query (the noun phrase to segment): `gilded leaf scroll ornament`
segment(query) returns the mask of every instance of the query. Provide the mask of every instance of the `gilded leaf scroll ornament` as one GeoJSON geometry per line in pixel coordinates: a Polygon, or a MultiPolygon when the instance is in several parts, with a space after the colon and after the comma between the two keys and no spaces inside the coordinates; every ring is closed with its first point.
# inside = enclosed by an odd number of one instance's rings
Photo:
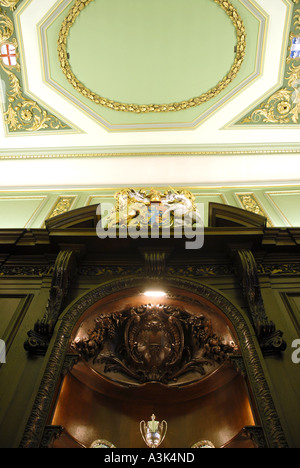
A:
{"type": "Polygon", "coordinates": [[[1,8],[0,9],[0,43],[3,43],[10,39],[12,35],[14,32],[14,28],[13,21],[4,13],[3,15],[1,8]]]}
{"type": "Polygon", "coordinates": [[[69,196],[71,197],[59,197],[59,198],[55,205],[46,219],[50,219],[62,214],[68,212],[71,207],[75,197],[73,196],[69,196]]]}
{"type": "Polygon", "coordinates": [[[267,218],[267,226],[269,227],[274,226],[261,206],[253,193],[246,193],[242,194],[237,194],[237,196],[240,202],[244,209],[250,212],[257,214],[266,218],[267,218]]]}
{"type": "Polygon", "coordinates": [[[18,4],[20,0],[0,0],[0,4],[1,6],[10,8],[11,11],[15,10],[17,5],[18,4]]]}
{"type": "MultiPolygon", "coordinates": [[[[275,93],[266,101],[261,104],[259,108],[253,111],[250,116],[243,119],[241,123],[257,123],[261,122],[265,123],[282,124],[295,124],[299,123],[300,101],[300,65],[297,69],[298,78],[292,83],[292,89],[282,88],[275,93]]],[[[295,74],[295,67],[292,65],[294,69],[290,68],[290,73],[295,74]]]]}
{"type": "Polygon", "coordinates": [[[296,12],[295,16],[294,23],[296,30],[299,30],[300,28],[300,10],[299,8],[296,12]]]}
{"type": "MultiPolygon", "coordinates": [[[[289,53],[286,60],[287,64],[284,81],[284,86],[273,94],[257,108],[239,122],[241,124],[257,123],[276,124],[299,124],[300,102],[300,67],[298,53],[295,57],[291,54],[293,38],[299,38],[299,32],[296,31],[300,29],[300,9],[294,11],[293,20],[293,26],[290,35],[291,46],[289,48],[289,53]]],[[[293,0],[295,4],[298,4],[298,0],[293,0]]]]}
{"type": "Polygon", "coordinates": [[[165,104],[150,104],[122,103],[100,96],[88,88],[78,80],[71,68],[68,58],[67,43],[70,30],[83,9],[89,5],[93,0],[76,0],[62,24],[58,40],[58,53],[61,69],[69,83],[82,95],[96,104],[117,111],[135,113],[165,112],[173,112],[188,109],[202,104],[217,96],[220,93],[234,80],[244,61],[246,45],[246,31],[242,19],[233,5],[227,0],[212,0],[223,9],[232,22],[236,30],[237,38],[236,53],[234,61],[228,74],[214,87],[199,96],[184,101],[165,104]]]}
{"type": "MultiPolygon", "coordinates": [[[[0,68],[4,71],[8,78],[8,87],[7,98],[8,102],[6,110],[3,114],[5,122],[11,132],[23,130],[30,132],[38,131],[44,129],[50,129],[55,130],[68,128],[67,125],[63,124],[58,118],[50,114],[44,109],[40,107],[38,103],[30,99],[26,98],[23,94],[20,80],[17,75],[22,70],[18,61],[18,44],[17,40],[14,36],[14,24],[12,18],[8,16],[8,13],[0,8],[0,68]]],[[[0,6],[9,7],[12,12],[15,8],[19,0],[0,0],[0,6]]]]}
{"type": "Polygon", "coordinates": [[[54,129],[66,128],[66,126],[61,124],[59,120],[52,115],[48,114],[46,110],[44,110],[34,101],[24,99],[23,101],[16,103],[13,101],[9,103],[7,111],[4,113],[5,121],[8,125],[11,131],[24,130],[33,132],[38,130],[51,128],[54,129]]]}

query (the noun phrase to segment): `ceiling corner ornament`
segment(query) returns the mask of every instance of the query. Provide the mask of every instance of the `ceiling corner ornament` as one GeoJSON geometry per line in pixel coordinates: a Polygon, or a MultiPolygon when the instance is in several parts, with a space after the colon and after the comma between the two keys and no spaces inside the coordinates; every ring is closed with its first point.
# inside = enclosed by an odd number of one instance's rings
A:
{"type": "Polygon", "coordinates": [[[81,94],[90,100],[94,103],[116,111],[135,113],[166,112],[173,112],[187,109],[198,106],[206,102],[215,97],[220,93],[234,80],[240,69],[244,60],[246,45],[246,34],[243,22],[235,7],[228,0],[212,0],[216,3],[223,9],[232,22],[236,30],[237,38],[236,53],[234,61],[228,74],[214,87],[199,96],[182,101],[165,104],[142,104],[122,103],[100,96],[81,83],[74,74],[69,63],[67,47],[68,37],[71,28],[82,11],[85,8],[94,0],[76,0],[75,4],[71,8],[62,24],[59,34],[58,43],[58,53],[61,68],[69,83],[81,94]]]}
{"type": "MultiPolygon", "coordinates": [[[[283,87],[278,90],[240,121],[236,124],[294,124],[299,124],[300,104],[300,18],[300,9],[294,8],[293,17],[289,39],[290,43],[288,49],[288,55],[286,59],[287,64],[283,83],[283,87]]],[[[298,4],[298,0],[293,0],[294,4],[298,4]]]]}
{"type": "Polygon", "coordinates": [[[10,132],[22,131],[24,130],[30,132],[46,129],[56,130],[70,128],[64,124],[56,117],[40,107],[37,102],[25,97],[23,94],[19,77],[16,75],[21,73],[21,68],[19,63],[18,44],[15,34],[13,15],[13,11],[20,0],[0,0],[0,68],[4,71],[8,80],[5,84],[6,92],[6,98],[4,98],[6,109],[3,114],[5,122],[10,132]],[[3,11],[1,7],[10,8],[11,12],[3,11]]]}

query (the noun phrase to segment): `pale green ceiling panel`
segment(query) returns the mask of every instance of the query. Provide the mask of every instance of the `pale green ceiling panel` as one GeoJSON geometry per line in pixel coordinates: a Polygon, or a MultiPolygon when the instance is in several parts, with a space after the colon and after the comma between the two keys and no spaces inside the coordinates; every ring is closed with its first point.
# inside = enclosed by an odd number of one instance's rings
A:
{"type": "MultiPolygon", "coordinates": [[[[115,201],[114,194],[124,187],[107,188],[76,190],[47,191],[43,192],[0,192],[0,228],[44,228],[45,220],[57,215],[81,207],[106,203],[114,206],[115,201]]],[[[191,191],[194,195],[197,203],[204,203],[205,226],[208,224],[208,210],[210,202],[232,205],[252,212],[264,215],[268,221],[268,226],[275,227],[300,226],[300,186],[286,187],[229,187],[209,188],[192,186],[183,188],[191,191]]],[[[154,187],[163,193],[171,187],[154,187]]],[[[172,187],[179,190],[183,187],[172,187]]],[[[143,187],[133,187],[138,190],[143,187]]],[[[149,186],[144,190],[150,190],[149,186]]]]}
{"type": "Polygon", "coordinates": [[[42,207],[47,197],[44,195],[40,196],[38,195],[34,196],[22,196],[18,197],[12,196],[0,196],[0,228],[27,228],[33,226],[36,217],[39,211],[42,207]]]}
{"type": "Polygon", "coordinates": [[[268,192],[267,194],[274,206],[276,211],[281,217],[285,224],[291,226],[300,226],[300,189],[293,191],[278,191],[268,192]]]}
{"type": "Polygon", "coordinates": [[[195,192],[194,194],[196,199],[196,203],[203,203],[204,205],[204,223],[206,227],[208,225],[209,207],[209,203],[211,202],[216,203],[227,204],[227,202],[225,196],[221,193],[199,193],[195,192]]]}
{"type": "Polygon", "coordinates": [[[112,196],[104,195],[93,195],[89,196],[85,204],[85,205],[89,206],[90,205],[97,205],[101,203],[113,204],[115,203],[114,194],[110,195],[112,196]]]}
{"type": "MultiPolygon", "coordinates": [[[[166,104],[185,101],[197,97],[215,87],[230,71],[235,59],[235,48],[237,44],[237,33],[231,17],[213,0],[192,0],[188,2],[181,0],[156,0],[149,2],[145,0],[138,0],[106,2],[102,0],[98,0],[88,4],[77,17],[69,32],[67,43],[68,60],[75,77],[88,89],[104,98],[128,104],[166,104]]],[[[56,46],[62,23],[73,5],[73,1],[62,11],[54,12],[47,18],[45,29],[46,46],[44,52],[49,72],[47,79],[59,92],[66,95],[93,116],[97,115],[109,126],[136,125],[188,123],[192,122],[232,91],[240,87],[257,71],[257,42],[264,19],[262,15],[253,5],[235,0],[231,0],[232,4],[242,19],[247,35],[247,53],[237,75],[220,94],[215,96],[198,106],[176,112],[160,113],[147,113],[117,112],[106,107],[96,104],[79,93],[66,78],[61,69],[56,46]]]]}
{"type": "Polygon", "coordinates": [[[207,91],[213,83],[217,84],[228,72],[234,60],[234,47],[236,43],[236,33],[233,24],[220,7],[212,1],[202,0],[190,0],[186,2],[179,0],[133,0],[129,1],[116,0],[112,2],[94,1],[79,15],[71,29],[68,42],[69,62],[76,77],[90,89],[107,98],[123,102],[152,103],[164,104],[169,102],[185,100],[207,91]],[[216,53],[221,45],[222,51],[216,59],[216,53]]]}

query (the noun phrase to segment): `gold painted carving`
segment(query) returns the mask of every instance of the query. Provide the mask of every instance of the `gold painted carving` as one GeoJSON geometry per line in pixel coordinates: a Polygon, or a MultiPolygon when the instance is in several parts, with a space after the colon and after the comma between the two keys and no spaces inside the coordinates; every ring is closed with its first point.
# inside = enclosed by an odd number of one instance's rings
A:
{"type": "Polygon", "coordinates": [[[165,112],[178,111],[198,106],[217,96],[222,91],[233,81],[240,69],[244,60],[246,44],[246,37],[245,28],[242,20],[236,9],[228,0],[214,0],[227,14],[233,23],[236,30],[237,36],[236,56],[233,64],[228,74],[214,87],[207,92],[197,97],[184,101],[167,104],[130,104],[122,103],[107,99],[98,95],[86,87],[78,80],[72,71],[68,60],[67,45],[67,41],[70,30],[81,12],[92,0],[76,0],[62,24],[58,41],[58,51],[61,68],[70,84],[81,94],[96,104],[118,111],[136,113],[165,112]]]}
{"type": "Polygon", "coordinates": [[[293,63],[289,69],[286,79],[289,87],[284,87],[273,94],[267,101],[262,103],[259,108],[253,111],[250,116],[243,119],[241,123],[259,122],[261,121],[265,123],[288,124],[292,123],[296,124],[299,122],[300,104],[300,65],[296,67],[293,63]]]}
{"type": "MultiPolygon", "coordinates": [[[[41,108],[36,102],[23,96],[20,81],[16,74],[20,72],[21,68],[18,62],[14,65],[6,65],[2,59],[0,59],[0,67],[8,76],[9,83],[8,102],[7,110],[3,113],[5,122],[8,126],[9,130],[14,132],[18,130],[35,131],[48,128],[55,129],[59,129],[66,128],[66,125],[62,124],[57,118],[41,108]]],[[[16,38],[12,37],[14,33],[14,25],[12,19],[0,7],[0,46],[4,44],[9,44],[15,48],[16,59],[18,59],[17,48],[18,50],[18,43],[16,38]]],[[[0,5],[8,7],[13,11],[20,0],[0,0],[0,5]]]]}
{"type": "Polygon", "coordinates": [[[73,202],[75,198],[75,196],[71,196],[69,197],[59,197],[59,198],[55,204],[55,205],[51,211],[47,219],[54,218],[54,217],[69,211],[73,202]]]}
{"type": "Polygon", "coordinates": [[[267,217],[267,226],[269,227],[273,226],[273,224],[263,209],[253,193],[245,193],[243,194],[236,194],[243,208],[248,211],[265,217],[266,219],[267,217]]]}
{"type": "Polygon", "coordinates": [[[115,194],[116,203],[106,220],[106,224],[105,228],[109,228],[125,226],[131,226],[140,229],[148,227],[151,223],[155,223],[161,228],[166,228],[170,227],[174,228],[183,226],[189,219],[192,224],[196,223],[203,224],[194,195],[189,191],[185,189],[176,191],[174,189],[161,192],[152,187],[148,192],[144,189],[137,190],[130,188],[125,188],[115,194]]]}
{"type": "MultiPolygon", "coordinates": [[[[288,50],[289,52],[286,62],[289,64],[284,80],[286,85],[277,91],[272,95],[256,109],[252,113],[241,120],[240,124],[254,123],[283,124],[299,124],[300,102],[300,71],[299,58],[293,58],[290,56],[291,50],[291,44],[288,50]]],[[[300,24],[300,8],[294,11],[293,19],[294,31],[291,31],[290,36],[290,43],[292,43],[292,39],[299,36],[300,24]]],[[[293,0],[295,4],[298,3],[298,0],[293,0]]]]}
{"type": "Polygon", "coordinates": [[[16,5],[18,4],[20,0],[0,0],[0,5],[4,7],[9,7],[11,10],[12,11],[16,9],[16,5]]]}
{"type": "Polygon", "coordinates": [[[287,63],[289,63],[293,60],[299,61],[300,59],[299,57],[292,58],[291,55],[292,44],[292,40],[296,37],[299,37],[300,23],[300,9],[299,9],[295,11],[293,21],[294,19],[294,23],[295,33],[291,32],[290,35],[289,40],[290,38],[290,46],[288,50],[289,52],[289,54],[287,58],[287,63]]]}
{"type": "Polygon", "coordinates": [[[295,18],[295,22],[294,23],[296,27],[296,29],[300,29],[300,10],[299,8],[296,12],[295,18]]]}
{"type": "MultiPolygon", "coordinates": [[[[4,13],[3,15],[1,8],[0,9],[0,43],[6,42],[11,37],[14,32],[14,28],[13,21],[4,13]]],[[[0,3],[2,4],[2,0],[0,3]]]]}

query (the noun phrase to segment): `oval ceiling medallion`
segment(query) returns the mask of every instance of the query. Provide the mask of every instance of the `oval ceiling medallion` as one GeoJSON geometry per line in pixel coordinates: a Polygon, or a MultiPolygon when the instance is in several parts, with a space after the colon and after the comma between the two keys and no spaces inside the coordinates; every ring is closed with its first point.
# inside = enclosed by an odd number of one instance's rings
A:
{"type": "MultiPolygon", "coordinates": [[[[191,108],[202,104],[217,96],[222,91],[234,80],[241,67],[245,57],[246,39],[245,28],[242,20],[235,7],[228,0],[207,0],[207,2],[213,2],[220,6],[225,12],[234,26],[236,33],[237,40],[234,53],[234,60],[228,73],[214,86],[207,91],[195,97],[181,101],[163,104],[150,104],[124,103],[101,96],[84,85],[75,75],[71,68],[69,61],[69,54],[67,48],[67,44],[70,31],[80,13],[94,0],[76,0],[63,22],[59,33],[58,46],[59,59],[61,68],[69,83],[82,95],[90,100],[95,104],[118,111],[136,113],[165,112],[178,111],[191,108]]],[[[215,60],[218,61],[218,54],[223,54],[222,45],[222,32],[217,30],[212,34],[220,37],[220,49],[216,53],[215,60]]],[[[94,45],[87,44],[86,47],[93,49],[94,45]]],[[[79,36],[84,38],[84,33],[79,36]]],[[[119,74],[122,75],[122,70],[119,74]]]]}

